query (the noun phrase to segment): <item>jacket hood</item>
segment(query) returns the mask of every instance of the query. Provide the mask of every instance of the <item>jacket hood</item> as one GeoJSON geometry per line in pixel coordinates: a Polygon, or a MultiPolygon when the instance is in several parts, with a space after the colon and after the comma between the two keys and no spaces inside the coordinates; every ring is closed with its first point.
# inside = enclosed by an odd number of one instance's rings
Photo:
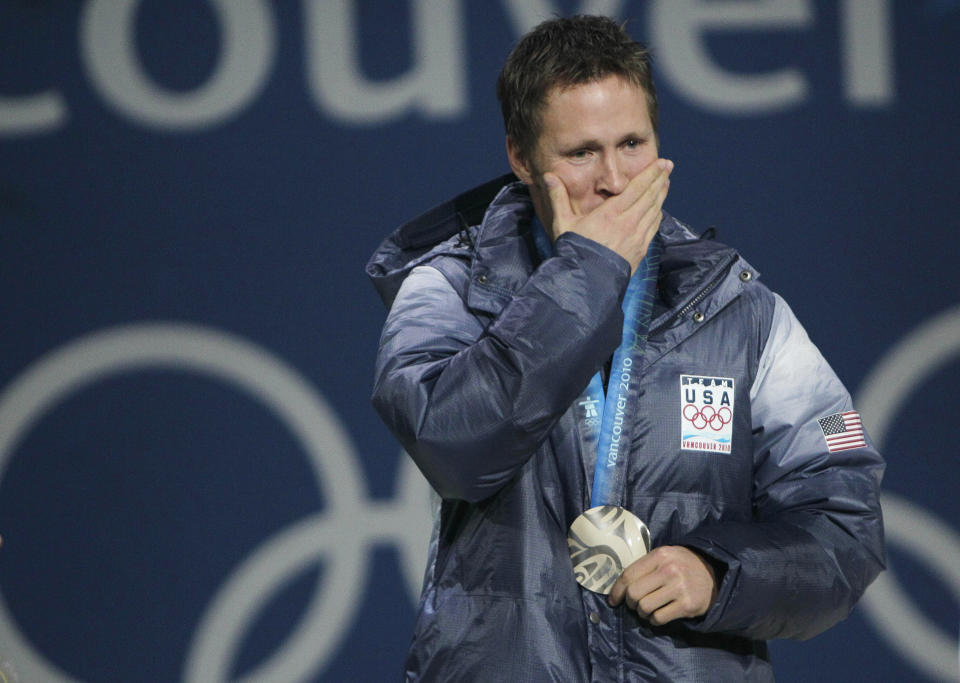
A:
{"type": "Polygon", "coordinates": [[[402,224],[381,243],[367,263],[365,270],[385,305],[389,308],[408,272],[425,260],[425,256],[433,257],[453,237],[462,234],[464,240],[468,240],[468,232],[471,227],[480,224],[489,206],[506,185],[519,181],[513,174],[506,174],[460,194],[449,200],[402,224]]]}

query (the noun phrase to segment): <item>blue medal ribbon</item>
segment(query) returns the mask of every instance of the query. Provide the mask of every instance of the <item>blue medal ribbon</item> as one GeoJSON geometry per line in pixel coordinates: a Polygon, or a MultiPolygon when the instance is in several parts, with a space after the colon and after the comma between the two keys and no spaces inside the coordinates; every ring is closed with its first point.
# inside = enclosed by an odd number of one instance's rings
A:
{"type": "MultiPolygon", "coordinates": [[[[587,401],[595,407],[600,424],[599,434],[596,438],[597,453],[590,507],[606,505],[621,505],[624,491],[630,439],[629,426],[640,398],[636,387],[642,372],[643,358],[653,305],[663,243],[658,232],[651,243],[644,258],[630,280],[622,305],[624,320],[621,343],[614,353],[606,392],[604,392],[602,375],[599,371],[591,380],[586,391],[587,401]]],[[[553,254],[553,248],[540,221],[536,218],[533,222],[534,241],[542,260],[553,254]]]]}

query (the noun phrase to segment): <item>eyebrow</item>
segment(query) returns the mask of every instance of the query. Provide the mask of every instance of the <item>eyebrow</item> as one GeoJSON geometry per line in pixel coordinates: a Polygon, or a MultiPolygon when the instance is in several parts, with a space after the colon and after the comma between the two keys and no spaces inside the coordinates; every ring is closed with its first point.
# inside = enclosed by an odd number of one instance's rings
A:
{"type": "MultiPolygon", "coordinates": [[[[581,140],[569,145],[562,145],[560,148],[561,153],[567,153],[581,149],[595,149],[602,148],[603,144],[594,137],[589,139],[581,140]]],[[[642,140],[649,139],[653,133],[642,133],[634,131],[625,134],[616,142],[618,146],[630,140],[642,140]]]]}
{"type": "Polygon", "coordinates": [[[572,144],[566,145],[562,145],[560,150],[563,154],[582,149],[597,149],[603,147],[599,140],[593,139],[588,139],[586,140],[580,140],[572,144]]]}

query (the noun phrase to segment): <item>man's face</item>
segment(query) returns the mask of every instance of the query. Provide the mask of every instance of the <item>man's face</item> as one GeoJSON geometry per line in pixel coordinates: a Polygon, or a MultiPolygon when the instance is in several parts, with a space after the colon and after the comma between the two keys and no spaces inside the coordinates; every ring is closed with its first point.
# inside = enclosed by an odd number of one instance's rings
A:
{"type": "Polygon", "coordinates": [[[515,174],[529,186],[536,211],[547,230],[551,232],[553,216],[543,178],[545,171],[555,173],[564,184],[574,211],[581,215],[587,214],[608,198],[622,192],[628,182],[658,157],[657,144],[643,89],[616,76],[608,76],[602,80],[563,89],[555,88],[548,94],[542,116],[542,131],[530,159],[522,158],[517,147],[508,139],[508,156],[515,174]]]}

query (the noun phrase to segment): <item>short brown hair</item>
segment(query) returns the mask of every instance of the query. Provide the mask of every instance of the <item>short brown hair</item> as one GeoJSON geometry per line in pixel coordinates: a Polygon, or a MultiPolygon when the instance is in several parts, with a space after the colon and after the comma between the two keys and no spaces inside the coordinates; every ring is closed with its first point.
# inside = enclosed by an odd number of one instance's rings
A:
{"type": "Polygon", "coordinates": [[[621,26],[608,17],[579,15],[545,21],[521,38],[508,57],[497,81],[497,95],[501,105],[506,133],[517,147],[521,155],[529,160],[541,132],[543,107],[550,92],[556,87],[564,88],[597,81],[613,74],[643,89],[647,99],[647,106],[655,135],[657,130],[657,98],[651,70],[649,51],[644,45],[633,40],[621,26]]]}

